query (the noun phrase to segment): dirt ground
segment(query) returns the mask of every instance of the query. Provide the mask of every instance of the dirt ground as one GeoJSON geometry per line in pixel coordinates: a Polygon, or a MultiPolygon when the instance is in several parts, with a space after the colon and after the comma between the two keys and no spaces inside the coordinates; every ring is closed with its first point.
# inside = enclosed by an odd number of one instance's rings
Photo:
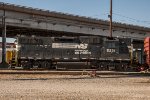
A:
{"type": "Polygon", "coordinates": [[[94,78],[87,75],[81,76],[83,75],[78,75],[74,76],[70,75],[44,75],[46,74],[40,75],[27,75],[15,74],[17,75],[12,74],[8,75],[9,74],[1,74],[0,77],[0,100],[150,100],[150,77],[146,77],[142,76],[141,77],[131,76],[108,75],[104,75],[100,76],[94,78]]]}

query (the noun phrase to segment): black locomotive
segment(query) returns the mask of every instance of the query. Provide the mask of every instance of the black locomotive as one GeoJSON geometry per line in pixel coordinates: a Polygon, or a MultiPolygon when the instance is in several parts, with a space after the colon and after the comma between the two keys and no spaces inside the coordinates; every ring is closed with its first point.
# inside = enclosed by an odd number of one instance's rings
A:
{"type": "Polygon", "coordinates": [[[130,59],[128,45],[127,41],[124,40],[126,39],[121,39],[115,38],[117,39],[110,39],[112,40],[103,37],[97,36],[87,36],[69,37],[63,36],[65,37],[41,37],[31,36],[33,37],[25,36],[19,36],[18,38],[17,36],[16,46],[17,52],[15,57],[17,64],[17,66],[21,66],[28,69],[31,68],[38,68],[59,69],[83,69],[94,68],[106,70],[112,70],[110,69],[119,70],[123,70],[130,63],[130,59]]]}

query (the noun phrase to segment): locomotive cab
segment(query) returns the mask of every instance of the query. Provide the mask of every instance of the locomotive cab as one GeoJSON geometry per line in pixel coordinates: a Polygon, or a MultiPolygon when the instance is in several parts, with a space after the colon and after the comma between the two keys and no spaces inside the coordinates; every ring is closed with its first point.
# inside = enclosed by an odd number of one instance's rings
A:
{"type": "Polygon", "coordinates": [[[102,52],[103,55],[102,56],[107,58],[105,59],[114,59],[115,55],[119,53],[119,45],[118,47],[119,43],[119,39],[106,39],[105,41],[104,39],[103,48],[103,54],[102,52]]]}
{"type": "Polygon", "coordinates": [[[103,44],[102,51],[103,52],[101,56],[105,61],[104,66],[108,68],[108,70],[124,70],[125,68],[126,67],[127,67],[129,62],[130,62],[129,50],[127,45],[126,42],[125,42],[121,39],[117,38],[115,39],[105,39],[103,44]]]}

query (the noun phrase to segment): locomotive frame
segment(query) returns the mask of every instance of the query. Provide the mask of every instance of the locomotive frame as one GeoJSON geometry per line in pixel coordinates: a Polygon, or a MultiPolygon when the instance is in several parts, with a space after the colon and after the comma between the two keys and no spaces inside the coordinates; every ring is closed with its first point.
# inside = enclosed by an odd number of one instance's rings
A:
{"type": "Polygon", "coordinates": [[[87,36],[69,37],[63,36],[65,37],[41,37],[31,36],[33,37],[25,36],[19,36],[18,38],[17,36],[16,46],[16,50],[17,52],[15,58],[17,65],[23,67],[24,69],[37,68],[58,69],[85,69],[94,68],[102,70],[124,70],[129,66],[130,62],[130,56],[128,47],[129,43],[128,44],[125,40],[116,38],[117,39],[110,40],[106,38],[98,36],[87,36]]]}

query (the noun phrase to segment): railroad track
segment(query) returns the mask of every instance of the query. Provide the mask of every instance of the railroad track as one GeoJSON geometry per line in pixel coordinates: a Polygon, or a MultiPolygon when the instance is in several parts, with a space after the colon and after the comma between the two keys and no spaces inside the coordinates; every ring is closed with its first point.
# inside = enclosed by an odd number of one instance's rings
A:
{"type": "MultiPolygon", "coordinates": [[[[40,69],[36,70],[38,69],[34,70],[36,69],[26,70],[20,70],[22,69],[17,70],[13,69],[14,70],[0,70],[0,74],[43,74],[58,75],[88,75],[94,71],[90,70],[86,70],[74,71],[75,70],[71,71],[70,70],[68,71],[53,70],[46,70],[42,69],[38,70],[40,69]]],[[[150,72],[123,72],[109,71],[96,71],[96,73],[94,74],[99,75],[126,75],[141,76],[150,76],[150,72]]]]}

